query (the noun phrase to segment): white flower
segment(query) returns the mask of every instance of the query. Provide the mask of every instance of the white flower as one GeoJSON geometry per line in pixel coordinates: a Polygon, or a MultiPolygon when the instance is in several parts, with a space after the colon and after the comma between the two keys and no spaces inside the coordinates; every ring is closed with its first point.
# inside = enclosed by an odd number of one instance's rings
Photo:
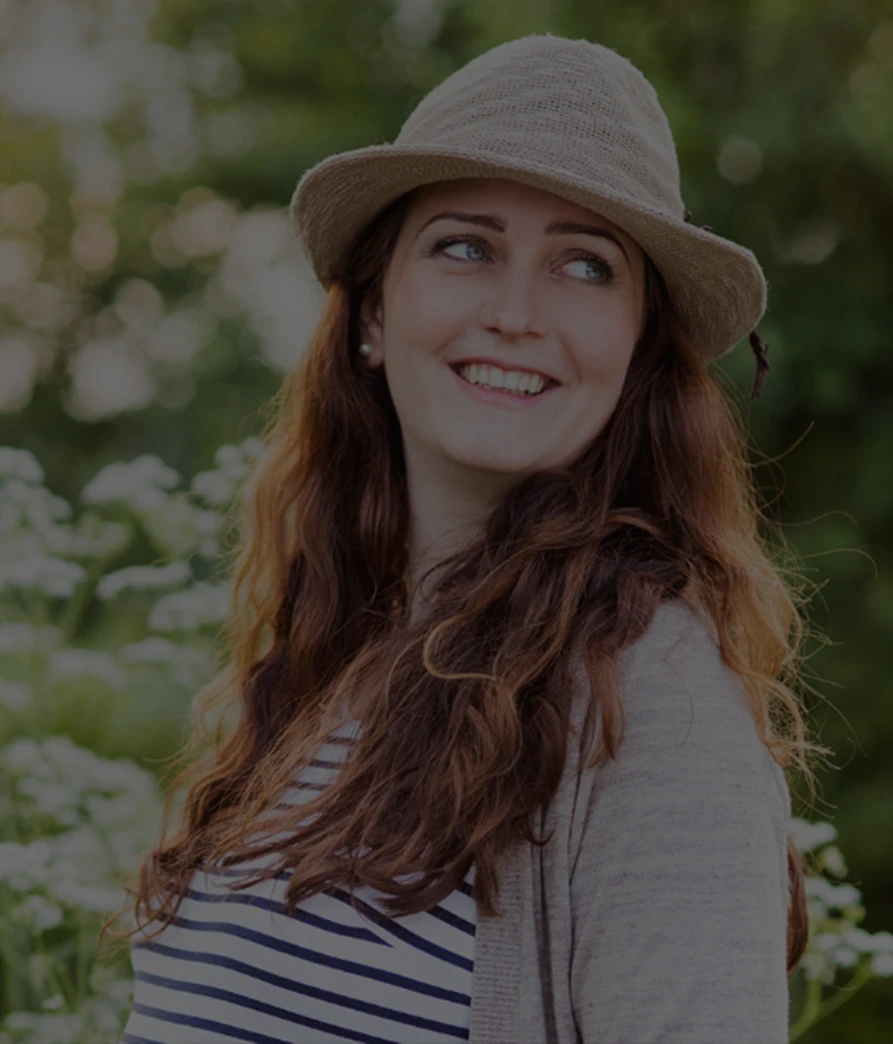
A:
{"type": "Polygon", "coordinates": [[[221,517],[214,511],[199,509],[184,496],[176,495],[169,497],[162,508],[144,512],[141,522],[154,542],[170,553],[181,556],[187,556],[197,547],[204,556],[213,557],[219,552],[215,536],[222,523],[221,517]]]}
{"type": "Polygon", "coordinates": [[[37,741],[28,737],[23,737],[13,742],[0,753],[0,765],[13,775],[30,773],[39,775],[39,766],[42,761],[42,751],[37,741]]]}
{"type": "Polygon", "coordinates": [[[76,745],[67,736],[52,736],[39,743],[28,737],[17,739],[0,752],[0,767],[14,777],[58,783],[63,783],[68,789],[81,795],[90,793],[114,796],[123,793],[140,800],[154,797],[156,784],[153,776],[128,759],[106,759],[76,745]]]}
{"type": "Polygon", "coordinates": [[[90,912],[113,912],[125,905],[117,877],[118,870],[133,870],[150,847],[161,825],[161,795],[155,777],[128,760],[109,761],[74,745],[67,737],[54,737],[39,744],[28,738],[17,740],[3,751],[0,769],[12,777],[12,800],[33,800],[45,814],[72,828],[28,845],[13,843],[0,844],[0,877],[10,888],[27,893],[43,891],[48,899],[64,907],[74,907],[90,912]]]}
{"type": "Polygon", "coordinates": [[[34,556],[23,560],[0,563],[0,588],[33,588],[51,596],[62,597],[72,597],[76,587],[87,575],[83,567],[62,559],[44,556],[34,556]]]}
{"type": "Polygon", "coordinates": [[[837,966],[841,968],[848,968],[858,964],[859,958],[859,952],[850,946],[840,945],[833,950],[833,959],[837,966]]]}
{"type": "Polygon", "coordinates": [[[16,505],[21,513],[33,525],[39,528],[70,517],[72,513],[71,505],[63,498],[53,494],[43,486],[34,486],[18,478],[12,478],[4,481],[1,486],[4,510],[16,505]]]}
{"type": "Polygon", "coordinates": [[[229,592],[228,584],[217,585],[200,580],[184,591],[170,594],[160,598],[151,611],[148,622],[149,627],[154,630],[173,631],[190,631],[206,624],[216,624],[225,619],[229,592]]]}
{"type": "Polygon", "coordinates": [[[9,561],[38,558],[48,553],[57,556],[69,553],[70,525],[62,521],[71,515],[71,507],[66,500],[53,494],[43,486],[33,486],[18,478],[0,481],[0,537],[5,559],[9,561]]]}
{"type": "Polygon", "coordinates": [[[54,896],[59,899],[66,905],[92,913],[113,913],[121,909],[127,902],[127,894],[123,889],[82,883],[71,878],[64,878],[56,882],[53,890],[54,896]]]}
{"type": "Polygon", "coordinates": [[[61,783],[53,783],[27,776],[18,780],[17,789],[19,793],[31,799],[37,812],[50,817],[62,826],[72,826],[80,820],[79,806],[79,796],[71,787],[61,783]]]}
{"type": "Polygon", "coordinates": [[[836,829],[832,824],[825,822],[809,822],[797,817],[791,818],[790,834],[796,848],[801,854],[805,854],[834,840],[837,835],[836,829]]]}
{"type": "Polygon", "coordinates": [[[140,511],[154,509],[166,501],[166,491],[175,488],[180,480],[179,474],[154,455],[144,454],[129,463],[115,463],[104,467],[82,491],[83,503],[124,503],[140,511]]]}
{"type": "Polygon", "coordinates": [[[59,535],[47,543],[48,549],[54,552],[83,557],[94,558],[111,556],[125,548],[130,538],[130,529],[120,522],[99,520],[97,516],[87,512],[78,521],[76,530],[70,527],[64,531],[58,526],[59,535]]]}
{"type": "Polygon", "coordinates": [[[96,679],[117,690],[123,690],[127,686],[128,678],[126,673],[109,654],[101,651],[67,647],[52,652],[48,666],[51,674],[56,677],[68,680],[74,677],[84,677],[96,679]]]}
{"type": "Polygon", "coordinates": [[[812,939],[812,945],[817,950],[827,954],[831,952],[838,944],[840,940],[840,935],[834,932],[822,932],[816,934],[812,939]]]}
{"type": "Polygon", "coordinates": [[[29,451],[8,447],[0,447],[0,476],[5,478],[14,477],[30,483],[41,483],[44,479],[44,473],[36,458],[29,451]]]}
{"type": "Polygon", "coordinates": [[[85,1026],[84,1020],[81,1015],[68,1014],[64,1015],[38,1014],[27,1012],[14,1012],[7,1016],[5,1022],[7,1029],[17,1032],[25,1031],[29,1033],[28,1044],[70,1044],[74,1041],[81,1041],[85,1026]]]}
{"type": "Polygon", "coordinates": [[[36,889],[45,887],[51,879],[50,863],[52,854],[50,847],[45,840],[39,840],[27,845],[11,842],[0,842],[0,880],[14,890],[31,892],[36,889]]]}
{"type": "Polygon", "coordinates": [[[178,685],[194,686],[211,665],[207,653],[191,646],[179,644],[165,638],[153,637],[122,647],[118,652],[118,659],[125,663],[164,666],[169,672],[169,677],[178,685]]]}
{"type": "Polygon", "coordinates": [[[215,454],[215,461],[220,468],[243,469],[265,456],[268,450],[264,443],[256,437],[249,437],[241,442],[238,446],[227,444],[218,448],[215,454]]]}
{"type": "Polygon", "coordinates": [[[22,902],[12,909],[10,916],[12,920],[25,925],[35,932],[40,933],[47,931],[59,925],[63,919],[63,912],[59,907],[47,901],[43,896],[35,894],[29,896],[22,902]]]}
{"type": "Polygon", "coordinates": [[[800,965],[805,975],[808,980],[821,980],[827,983],[833,982],[836,970],[834,965],[822,951],[810,949],[804,956],[800,965]]]}
{"type": "Polygon", "coordinates": [[[167,665],[175,663],[178,658],[181,646],[171,640],[159,637],[151,637],[121,647],[118,651],[118,658],[122,661],[128,663],[158,663],[167,665]]]}
{"type": "Polygon", "coordinates": [[[841,933],[840,939],[849,946],[861,952],[870,953],[875,949],[874,938],[871,934],[858,926],[848,925],[841,933]]]}
{"type": "Polygon", "coordinates": [[[121,823],[125,823],[134,810],[134,794],[125,793],[110,797],[92,794],[87,797],[85,803],[90,821],[99,827],[103,828],[116,826],[121,823]]]}
{"type": "Polygon", "coordinates": [[[882,931],[871,934],[871,948],[873,952],[893,955],[893,934],[889,931],[882,931]]]}
{"type": "Polygon", "coordinates": [[[853,886],[848,884],[834,885],[822,877],[816,876],[807,876],[804,881],[804,890],[807,898],[817,900],[823,910],[830,908],[844,909],[848,907],[858,905],[862,897],[860,891],[853,886]]]}
{"type": "Polygon", "coordinates": [[[145,591],[158,590],[172,586],[180,586],[192,579],[188,565],[182,561],[175,561],[163,566],[136,566],[128,567],[109,573],[100,580],[96,588],[97,595],[102,599],[111,599],[126,590],[145,591]]]}
{"type": "Polygon", "coordinates": [[[52,867],[65,867],[65,874],[53,873],[48,887],[54,897],[69,905],[77,905],[82,901],[92,904],[98,901],[105,903],[106,899],[96,900],[96,896],[108,893],[83,893],[71,890],[73,882],[93,887],[118,888],[118,881],[115,875],[120,868],[128,869],[135,867],[150,848],[158,832],[161,820],[161,803],[158,795],[153,795],[152,800],[130,801],[126,819],[101,825],[83,821],[78,826],[52,838],[52,867]]]}
{"type": "Polygon", "coordinates": [[[839,848],[833,845],[828,845],[821,853],[819,859],[819,865],[825,870],[837,877],[843,877],[847,874],[848,869],[843,856],[839,848]]]}
{"type": "Polygon", "coordinates": [[[199,473],[194,478],[191,484],[192,490],[210,504],[216,507],[224,505],[232,499],[237,485],[244,480],[257,460],[266,453],[266,447],[258,438],[249,438],[238,446],[226,445],[219,447],[215,454],[217,469],[199,473]]]}
{"type": "Polygon", "coordinates": [[[219,447],[215,453],[215,462],[222,468],[235,465],[241,465],[242,461],[242,455],[237,447],[231,444],[227,444],[219,447]]]}
{"type": "Polygon", "coordinates": [[[62,995],[58,993],[44,1000],[41,1006],[44,1010],[51,1011],[57,1011],[65,1006],[65,1001],[62,995]]]}
{"type": "Polygon", "coordinates": [[[47,649],[58,644],[62,637],[62,629],[54,626],[46,626],[38,628],[27,622],[0,623],[0,654],[35,651],[41,649],[47,649]]]}
{"type": "Polygon", "coordinates": [[[871,969],[873,975],[882,977],[889,976],[893,976],[893,954],[884,952],[886,953],[875,953],[872,959],[871,969]]]}
{"type": "Polygon", "coordinates": [[[80,789],[109,793],[134,789],[143,791],[147,774],[132,762],[125,759],[110,760],[99,757],[91,751],[76,745],[67,736],[53,736],[44,740],[42,745],[45,758],[58,773],[80,789]]]}
{"type": "Polygon", "coordinates": [[[0,677],[0,705],[10,710],[15,711],[21,710],[30,702],[32,694],[30,687],[24,684],[11,681],[0,677]]]}
{"type": "Polygon", "coordinates": [[[233,485],[229,477],[220,471],[207,471],[196,474],[191,484],[192,490],[204,499],[207,503],[217,506],[225,505],[231,498],[233,493],[233,485]]]}

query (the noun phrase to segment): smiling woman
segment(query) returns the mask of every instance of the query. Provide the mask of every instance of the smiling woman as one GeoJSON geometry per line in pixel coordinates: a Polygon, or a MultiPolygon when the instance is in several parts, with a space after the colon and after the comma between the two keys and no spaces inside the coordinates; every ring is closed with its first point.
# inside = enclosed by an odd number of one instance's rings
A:
{"type": "Polygon", "coordinates": [[[549,468],[568,467],[603,429],[619,398],[633,351],[645,325],[644,252],[630,236],[599,215],[551,193],[504,178],[464,178],[424,186],[412,195],[374,310],[370,297],[362,305],[360,337],[370,346],[369,365],[386,370],[389,391],[399,418],[411,504],[414,554],[444,542],[457,515],[478,521],[520,480],[549,468]],[[467,387],[448,373],[454,363],[485,359],[504,372],[517,368],[546,375],[556,382],[548,393],[526,400],[467,387]],[[589,271],[603,260],[582,247],[591,245],[592,228],[599,228],[598,241],[612,263],[610,280],[589,271]],[[468,223],[472,223],[492,230],[486,235],[443,236],[450,226],[468,223]]]}
{"type": "Polygon", "coordinates": [[[799,697],[803,599],[758,533],[762,508],[747,459],[747,434],[706,366],[752,331],[766,304],[762,270],[749,250],[688,223],[671,132],[652,86],[627,60],[599,44],[547,35],[505,42],[451,75],[412,112],[396,141],[329,158],[302,176],[291,205],[297,231],[328,297],[307,353],[277,394],[266,454],[248,497],[226,628],[232,662],[200,697],[230,710],[228,732],[192,736],[182,815],[146,861],[135,889],[133,955],[137,987],[123,1043],[207,1041],[575,1042],[639,1041],[783,1044],[788,1038],[788,980],[808,945],[803,869],[789,834],[791,807],[786,766],[809,772],[810,742],[799,697]],[[512,371],[539,373],[555,383],[533,396],[475,386],[520,381],[512,371]]]}

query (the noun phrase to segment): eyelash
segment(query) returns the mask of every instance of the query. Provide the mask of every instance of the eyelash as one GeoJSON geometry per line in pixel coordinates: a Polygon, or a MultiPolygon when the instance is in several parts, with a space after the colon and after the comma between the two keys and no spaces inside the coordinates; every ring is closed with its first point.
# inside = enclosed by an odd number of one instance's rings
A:
{"type": "MultiPolygon", "coordinates": [[[[460,243],[471,243],[489,251],[489,244],[479,237],[471,235],[461,235],[443,238],[434,243],[428,252],[427,256],[432,257],[440,253],[448,246],[460,243]]],[[[605,271],[606,275],[602,281],[582,280],[586,282],[593,282],[597,285],[608,285],[614,283],[615,275],[613,267],[601,257],[587,252],[580,252],[576,257],[569,259],[566,263],[582,260],[591,261],[597,264],[605,271]]],[[[459,260],[459,263],[472,263],[453,258],[449,260],[459,260]]]]}

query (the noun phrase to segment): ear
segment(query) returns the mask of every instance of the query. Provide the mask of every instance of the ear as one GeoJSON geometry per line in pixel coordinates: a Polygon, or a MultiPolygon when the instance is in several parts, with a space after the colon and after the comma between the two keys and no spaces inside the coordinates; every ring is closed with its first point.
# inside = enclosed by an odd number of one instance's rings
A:
{"type": "Polygon", "coordinates": [[[367,365],[374,367],[382,366],[384,359],[382,325],[382,310],[380,304],[374,307],[367,297],[361,306],[360,317],[361,344],[366,343],[372,348],[367,360],[367,365]]]}

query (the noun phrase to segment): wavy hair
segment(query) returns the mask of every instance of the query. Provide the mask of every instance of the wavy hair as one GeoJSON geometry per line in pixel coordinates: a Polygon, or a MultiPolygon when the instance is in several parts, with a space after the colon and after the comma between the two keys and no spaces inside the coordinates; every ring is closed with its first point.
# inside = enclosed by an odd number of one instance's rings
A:
{"type": "MultiPolygon", "coordinates": [[[[131,909],[142,931],[175,915],[195,868],[272,853],[275,862],[252,880],[288,870],[287,908],[334,884],[380,888],[393,916],[430,909],[459,885],[473,860],[476,866],[475,898],[488,916],[497,912],[499,854],[519,838],[536,845],[531,816],[555,792],[566,760],[572,654],[580,642],[604,726],[589,767],[617,754],[624,729],[615,672],[618,654],[645,632],[660,602],[681,596],[712,618],[723,661],[742,678],[759,735],[780,767],[802,770],[812,787],[811,756],[831,752],[809,740],[800,692],[805,599],[784,542],[774,548],[758,533],[765,506],[752,480],[741,417],[694,352],[657,269],[646,260],[647,320],[611,419],[571,467],[547,469],[520,482],[495,506],[478,537],[425,574],[436,578],[430,615],[422,621],[409,621],[407,488],[400,427],[383,372],[368,369],[358,352],[361,301],[380,302],[382,282],[414,192],[387,206],[357,239],[326,299],[308,348],[272,400],[263,437],[268,449],[238,507],[239,535],[224,564],[234,583],[223,635],[229,662],[199,695],[194,729],[180,759],[186,765],[167,794],[166,825],[177,793],[186,794],[176,831],[160,841],[141,866],[131,909]],[[363,726],[354,751],[333,784],[304,805],[285,809],[276,802],[320,749],[346,705],[363,726]]],[[[788,972],[794,969],[808,946],[808,924],[801,857],[789,839],[788,972]]]]}

